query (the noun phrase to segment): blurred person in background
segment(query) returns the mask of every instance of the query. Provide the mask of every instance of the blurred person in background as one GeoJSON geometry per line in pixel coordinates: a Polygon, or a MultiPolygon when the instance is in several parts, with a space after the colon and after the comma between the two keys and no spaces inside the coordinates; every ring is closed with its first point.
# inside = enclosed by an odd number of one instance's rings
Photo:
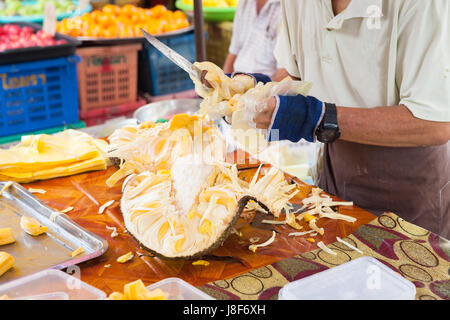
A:
{"type": "Polygon", "coordinates": [[[233,24],[233,30],[231,42],[226,60],[223,69],[225,73],[232,73],[236,72],[249,73],[259,73],[267,75],[271,77],[273,81],[280,81],[289,75],[286,70],[279,67],[273,53],[281,24],[281,9],[280,0],[239,0],[233,24]]]}

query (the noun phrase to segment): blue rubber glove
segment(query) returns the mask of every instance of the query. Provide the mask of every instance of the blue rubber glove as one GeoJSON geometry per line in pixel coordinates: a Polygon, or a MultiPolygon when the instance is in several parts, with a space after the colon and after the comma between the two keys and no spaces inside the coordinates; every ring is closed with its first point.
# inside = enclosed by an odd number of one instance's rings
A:
{"type": "Polygon", "coordinates": [[[269,141],[284,140],[288,140],[295,143],[303,139],[304,139],[310,142],[315,142],[315,131],[323,116],[324,108],[324,103],[314,97],[310,96],[306,97],[301,95],[295,96],[278,96],[277,99],[279,101],[278,108],[273,112],[276,112],[272,125],[269,138],[269,141]],[[273,130],[279,130],[276,132],[273,130]]]}

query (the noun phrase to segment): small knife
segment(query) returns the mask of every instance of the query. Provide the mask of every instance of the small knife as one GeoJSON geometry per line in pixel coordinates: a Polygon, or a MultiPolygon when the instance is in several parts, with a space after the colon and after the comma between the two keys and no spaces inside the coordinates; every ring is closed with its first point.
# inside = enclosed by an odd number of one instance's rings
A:
{"type": "Polygon", "coordinates": [[[201,79],[201,71],[185,58],[172,49],[170,48],[153,36],[149,34],[142,29],[140,29],[147,41],[151,44],[169,59],[185,71],[195,78],[199,80],[201,79]]]}

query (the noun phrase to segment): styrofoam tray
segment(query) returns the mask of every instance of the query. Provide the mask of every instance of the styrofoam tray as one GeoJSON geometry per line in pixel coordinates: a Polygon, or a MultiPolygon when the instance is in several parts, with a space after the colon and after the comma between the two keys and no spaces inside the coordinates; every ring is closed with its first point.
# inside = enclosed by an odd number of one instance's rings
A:
{"type": "Polygon", "coordinates": [[[352,261],[302,279],[289,283],[282,288],[279,293],[279,300],[411,300],[415,299],[416,291],[415,285],[379,261],[371,257],[362,257],[352,261]]]}

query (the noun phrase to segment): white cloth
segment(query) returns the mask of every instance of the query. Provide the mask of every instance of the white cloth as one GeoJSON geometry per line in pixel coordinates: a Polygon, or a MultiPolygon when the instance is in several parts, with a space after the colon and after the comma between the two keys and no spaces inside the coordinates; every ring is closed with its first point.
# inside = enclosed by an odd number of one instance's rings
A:
{"type": "Polygon", "coordinates": [[[229,52],[237,56],[234,65],[234,72],[257,73],[262,73],[272,77],[278,68],[276,60],[273,53],[275,46],[281,23],[281,11],[280,0],[269,0],[257,15],[256,0],[240,0],[237,8],[234,20],[233,31],[229,52]]]}
{"type": "Polygon", "coordinates": [[[278,61],[291,75],[313,83],[310,94],[323,101],[347,107],[368,107],[404,105],[418,118],[433,121],[450,122],[450,0],[353,0],[343,12],[334,17],[331,0],[282,0],[282,26],[275,50],[278,61]]]}

